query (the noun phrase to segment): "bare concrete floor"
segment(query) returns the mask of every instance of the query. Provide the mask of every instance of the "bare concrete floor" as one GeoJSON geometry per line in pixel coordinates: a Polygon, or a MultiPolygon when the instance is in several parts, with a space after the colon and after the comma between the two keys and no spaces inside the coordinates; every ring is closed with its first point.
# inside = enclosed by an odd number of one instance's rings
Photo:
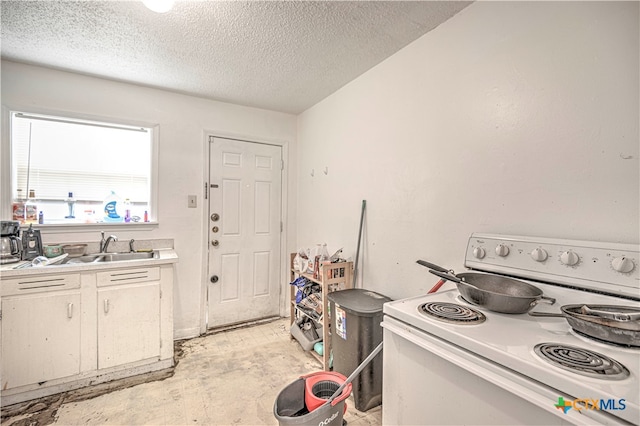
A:
{"type": "MultiPolygon", "coordinates": [[[[222,332],[189,340],[182,345],[184,356],[180,359],[173,376],[160,381],[145,383],[78,402],[62,403],[55,414],[53,424],[64,425],[278,425],[273,413],[274,402],[281,389],[302,375],[320,370],[320,364],[303,351],[297,342],[291,339],[288,329],[289,319],[280,319],[269,323],[222,332]]],[[[355,410],[352,396],[347,401],[348,408],[345,418],[350,426],[381,425],[381,407],[374,408],[365,413],[355,410]]],[[[10,421],[3,421],[1,425],[12,425],[10,421]]]]}

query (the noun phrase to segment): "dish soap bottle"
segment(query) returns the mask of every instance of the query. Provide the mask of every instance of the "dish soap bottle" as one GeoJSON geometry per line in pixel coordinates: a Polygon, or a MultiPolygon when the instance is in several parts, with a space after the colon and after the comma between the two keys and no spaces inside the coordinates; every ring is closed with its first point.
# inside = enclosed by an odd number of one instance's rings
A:
{"type": "Polygon", "coordinates": [[[111,191],[111,193],[104,201],[104,222],[122,222],[123,219],[119,212],[121,201],[121,199],[116,195],[114,191],[111,191]]]}

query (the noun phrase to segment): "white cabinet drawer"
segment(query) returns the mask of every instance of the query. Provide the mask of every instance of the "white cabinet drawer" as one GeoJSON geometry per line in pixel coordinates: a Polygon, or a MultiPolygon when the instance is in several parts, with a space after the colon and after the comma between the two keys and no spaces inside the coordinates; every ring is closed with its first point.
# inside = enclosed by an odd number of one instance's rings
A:
{"type": "Polygon", "coordinates": [[[34,293],[46,291],[53,291],[80,288],[80,274],[62,274],[58,275],[50,275],[32,276],[2,280],[0,287],[0,295],[5,296],[34,293]]]}
{"type": "Polygon", "coordinates": [[[146,268],[141,268],[121,269],[97,273],[97,286],[100,287],[152,281],[158,281],[160,278],[160,267],[150,267],[146,268]]]}

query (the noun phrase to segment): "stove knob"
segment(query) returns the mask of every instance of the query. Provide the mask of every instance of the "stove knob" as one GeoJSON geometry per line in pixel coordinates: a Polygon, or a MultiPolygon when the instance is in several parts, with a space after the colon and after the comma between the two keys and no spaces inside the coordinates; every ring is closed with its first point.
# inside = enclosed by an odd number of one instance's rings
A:
{"type": "Polygon", "coordinates": [[[504,244],[498,244],[500,245],[496,246],[495,251],[496,254],[501,257],[506,257],[509,253],[509,247],[504,244]]]}
{"type": "Polygon", "coordinates": [[[563,252],[560,256],[560,260],[562,264],[569,266],[572,266],[577,265],[580,259],[578,255],[574,252],[570,250],[563,252]]]}
{"type": "Polygon", "coordinates": [[[611,264],[614,270],[623,273],[628,273],[632,271],[635,267],[634,261],[626,257],[622,256],[623,257],[617,257],[612,260],[611,264]]]}
{"type": "Polygon", "coordinates": [[[547,250],[541,249],[543,248],[538,247],[531,252],[531,255],[532,259],[538,262],[543,262],[547,259],[548,255],[546,251],[547,250]]]}
{"type": "Polygon", "coordinates": [[[475,247],[477,248],[474,248],[473,253],[474,257],[478,259],[482,259],[484,258],[486,253],[485,252],[484,248],[479,247],[475,247]]]}

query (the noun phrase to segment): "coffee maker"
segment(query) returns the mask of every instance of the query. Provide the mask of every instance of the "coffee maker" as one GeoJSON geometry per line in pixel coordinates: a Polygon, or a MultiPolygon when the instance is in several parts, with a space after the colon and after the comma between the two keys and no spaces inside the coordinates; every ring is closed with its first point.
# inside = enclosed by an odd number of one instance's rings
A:
{"type": "Polygon", "coordinates": [[[22,243],[20,237],[20,223],[17,221],[0,221],[0,238],[1,242],[0,247],[0,264],[8,264],[17,262],[21,260],[22,243]]]}
{"type": "Polygon", "coordinates": [[[40,230],[34,230],[32,223],[27,230],[23,231],[22,236],[22,260],[32,260],[38,257],[43,255],[43,248],[41,235],[40,230]]]}

